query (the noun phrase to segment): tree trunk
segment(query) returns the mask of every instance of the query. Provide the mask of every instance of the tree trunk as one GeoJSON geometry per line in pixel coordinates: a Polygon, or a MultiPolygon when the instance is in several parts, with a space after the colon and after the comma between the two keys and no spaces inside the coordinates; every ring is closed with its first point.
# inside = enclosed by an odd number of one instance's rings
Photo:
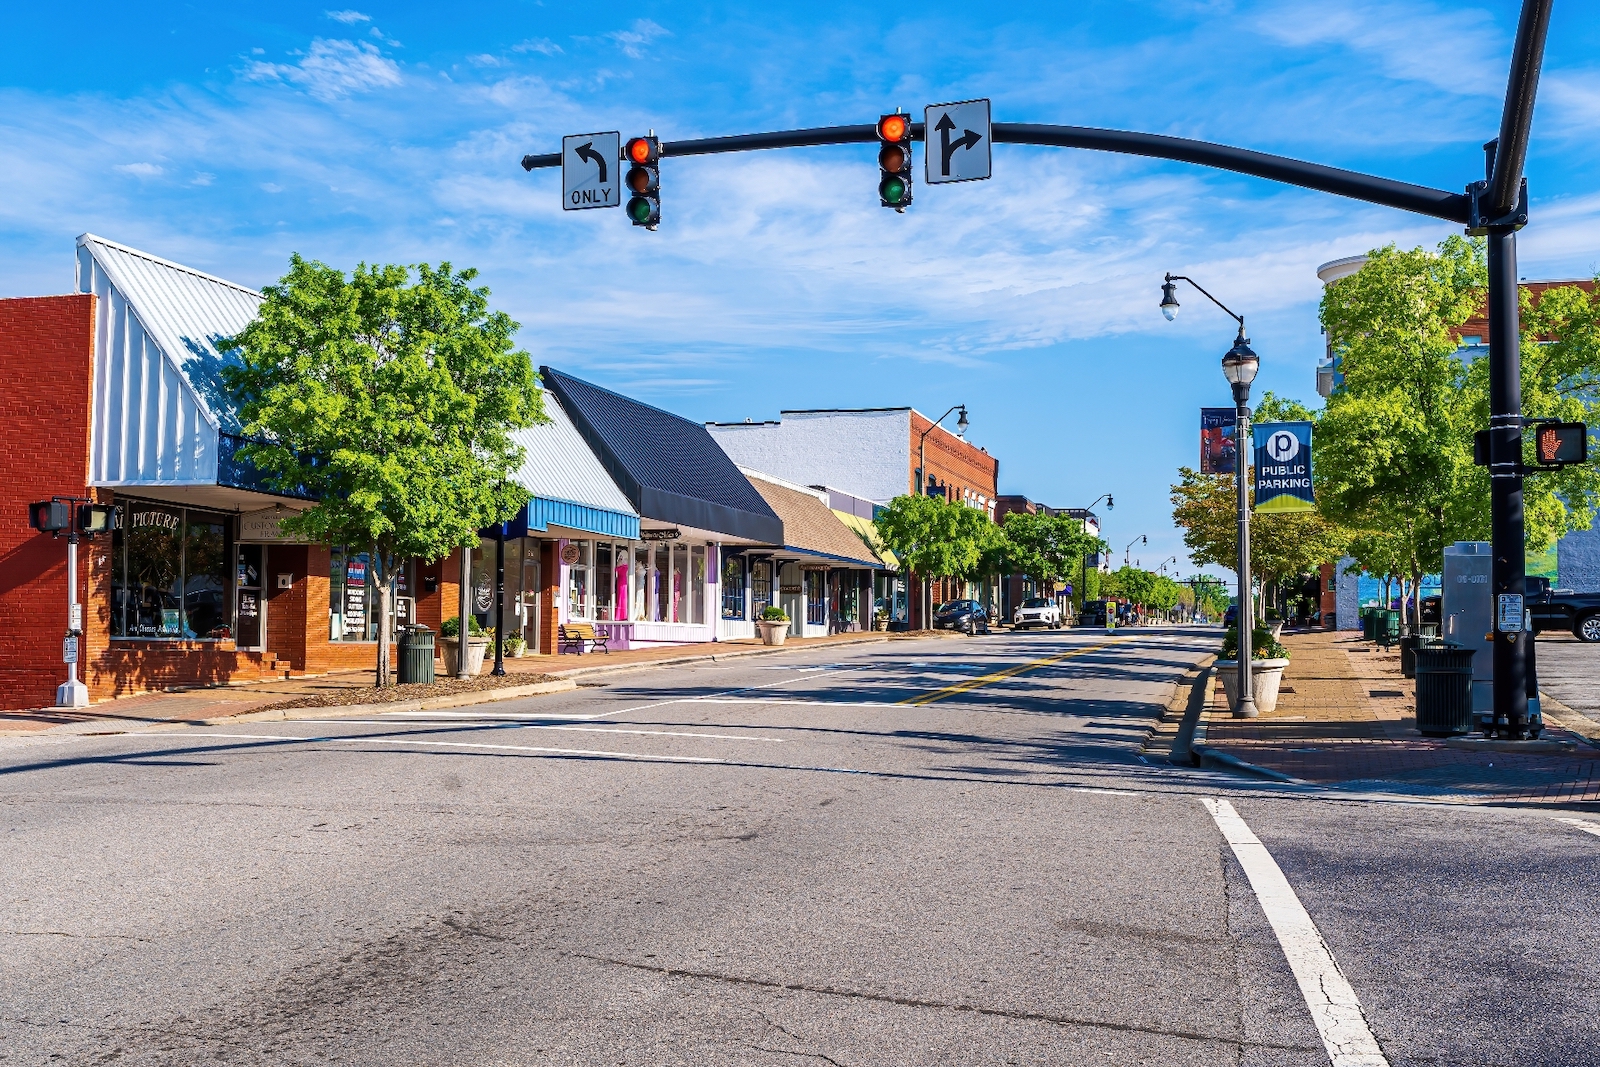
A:
{"type": "Polygon", "coordinates": [[[390,559],[384,554],[374,550],[375,569],[378,569],[379,611],[376,672],[376,683],[380,688],[390,685],[389,652],[392,641],[392,608],[394,601],[394,578],[390,559]]]}

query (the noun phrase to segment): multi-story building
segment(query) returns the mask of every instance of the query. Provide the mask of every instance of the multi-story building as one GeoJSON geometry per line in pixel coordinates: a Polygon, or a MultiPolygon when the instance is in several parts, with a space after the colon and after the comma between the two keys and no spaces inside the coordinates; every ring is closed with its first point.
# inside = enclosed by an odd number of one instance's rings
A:
{"type": "MultiPolygon", "coordinates": [[[[1078,575],[1070,576],[1061,584],[1048,583],[1041,588],[1027,575],[1006,574],[1001,579],[999,603],[1003,618],[1009,619],[1023,600],[1035,596],[1052,597],[1060,601],[1064,614],[1080,581],[1078,575]]],[[[1094,511],[1083,509],[1058,509],[1034,502],[1022,495],[1003,495],[997,500],[996,521],[1003,524],[1005,517],[1012,513],[1063,515],[1083,522],[1086,532],[1098,538],[1100,530],[1098,518],[1094,511]]],[[[1102,554],[1096,553],[1084,558],[1080,572],[1090,569],[1101,569],[1105,566],[1102,554]]]]}

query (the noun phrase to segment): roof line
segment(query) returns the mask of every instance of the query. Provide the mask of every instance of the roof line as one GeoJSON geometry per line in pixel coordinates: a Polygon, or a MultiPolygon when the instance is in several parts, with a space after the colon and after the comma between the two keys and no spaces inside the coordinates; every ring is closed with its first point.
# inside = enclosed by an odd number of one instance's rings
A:
{"type": "Polygon", "coordinates": [[[151,262],[225,286],[253,296],[264,301],[265,297],[262,293],[226,279],[200,271],[196,269],[102,237],[95,234],[86,232],[77,238],[77,244],[80,248],[91,242],[100,244],[147,260],[151,262]]]}
{"type": "Polygon", "coordinates": [[[916,409],[908,406],[894,406],[890,407],[841,408],[821,409],[780,409],[780,416],[789,414],[872,413],[911,411],[916,409]]]}
{"type": "Polygon", "coordinates": [[[757,478],[767,482],[811,497],[826,505],[828,501],[826,491],[819,491],[811,487],[788,481],[759,470],[736,463],[736,468],[748,478],[757,478]]]}
{"type": "Polygon", "coordinates": [[[675,413],[620,393],[584,379],[578,379],[573,375],[545,365],[536,368],[541,377],[547,373],[570,379],[588,387],[618,398],[632,404],[636,404],[690,425],[704,428],[704,424],[698,424],[675,413]]]}

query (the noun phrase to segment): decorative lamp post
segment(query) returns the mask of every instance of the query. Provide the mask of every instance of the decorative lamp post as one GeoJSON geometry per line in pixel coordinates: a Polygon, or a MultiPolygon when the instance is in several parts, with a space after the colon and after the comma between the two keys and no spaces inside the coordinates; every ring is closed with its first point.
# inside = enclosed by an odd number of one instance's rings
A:
{"type": "Polygon", "coordinates": [[[1234,313],[1190,278],[1168,274],[1164,278],[1160,309],[1169,322],[1175,318],[1180,306],[1176,294],[1176,281],[1186,281],[1237,322],[1238,331],[1234,344],[1222,359],[1222,370],[1231,387],[1236,407],[1235,452],[1235,474],[1237,493],[1238,565],[1237,599],[1239,698],[1233,713],[1235,718],[1253,718],[1259,715],[1253,700],[1251,668],[1254,620],[1249,551],[1249,465],[1250,411],[1248,404],[1250,388],[1259,368],[1259,358],[1249,346],[1243,317],[1234,313]]]}
{"type": "MultiPolygon", "coordinates": [[[[1087,553],[1080,562],[1080,573],[1079,608],[1080,614],[1086,602],[1087,596],[1087,583],[1086,579],[1087,567],[1087,553]]],[[[1108,511],[1114,509],[1114,501],[1112,493],[1106,493],[1097,498],[1087,507],[1083,509],[1085,513],[1084,526],[1084,532],[1087,533],[1087,522],[1088,514],[1100,501],[1104,499],[1108,511]]]]}
{"type": "MultiPolygon", "coordinates": [[[[917,470],[917,495],[928,495],[927,487],[928,483],[925,464],[925,445],[927,436],[951,413],[960,410],[957,425],[957,437],[963,437],[969,426],[968,414],[965,404],[957,404],[952,406],[937,419],[932,421],[927,429],[923,431],[919,440],[919,462],[917,470]]],[[[918,598],[923,608],[922,622],[925,628],[931,629],[931,615],[932,609],[930,599],[931,581],[924,576],[922,595],[918,598]]]]}

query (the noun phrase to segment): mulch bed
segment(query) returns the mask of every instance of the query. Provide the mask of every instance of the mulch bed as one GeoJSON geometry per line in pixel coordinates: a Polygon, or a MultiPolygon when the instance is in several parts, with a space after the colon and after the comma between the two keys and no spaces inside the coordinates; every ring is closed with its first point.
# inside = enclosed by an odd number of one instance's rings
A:
{"type": "Polygon", "coordinates": [[[431,683],[338,689],[254,707],[251,712],[393,703],[471,692],[522,686],[557,680],[548,674],[519,673],[500,676],[487,674],[467,679],[442,679],[431,683]]]}

